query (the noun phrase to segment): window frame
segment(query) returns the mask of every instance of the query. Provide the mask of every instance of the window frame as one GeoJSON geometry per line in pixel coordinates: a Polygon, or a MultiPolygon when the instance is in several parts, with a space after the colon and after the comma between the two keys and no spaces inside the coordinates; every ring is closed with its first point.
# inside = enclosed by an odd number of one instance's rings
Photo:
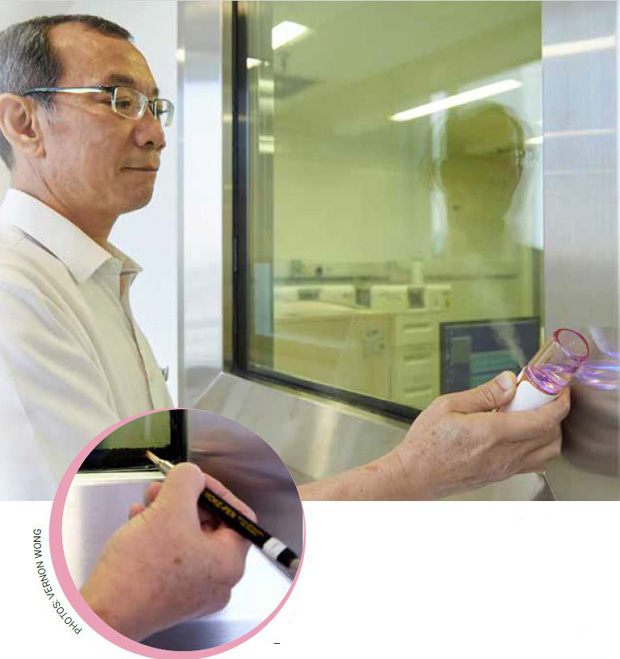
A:
{"type": "Polygon", "coordinates": [[[331,401],[342,403],[400,421],[409,423],[423,411],[386,400],[295,377],[273,370],[253,366],[248,362],[249,346],[250,266],[249,260],[250,230],[248,201],[249,179],[249,89],[246,62],[248,49],[247,2],[234,2],[232,8],[232,132],[232,230],[233,234],[232,249],[232,361],[230,365],[231,374],[262,384],[278,386],[331,401]]]}
{"type": "MultiPolygon", "coordinates": [[[[250,139],[249,130],[250,92],[247,71],[248,42],[247,7],[250,3],[246,0],[232,3],[231,27],[232,93],[232,244],[232,335],[230,360],[226,363],[227,369],[233,375],[262,384],[284,387],[290,390],[345,404],[400,421],[411,422],[424,410],[282,373],[275,370],[252,366],[249,362],[249,340],[251,287],[250,250],[250,219],[248,203],[250,186],[249,175],[250,139]]],[[[544,313],[539,322],[544,327],[544,313]]],[[[439,358],[441,365],[441,352],[439,358]]]]}
{"type": "MultiPolygon", "coordinates": [[[[159,471],[145,456],[145,448],[101,449],[95,448],[87,457],[79,468],[78,473],[93,472],[126,471],[159,471]]],[[[188,454],[187,429],[185,419],[185,409],[172,409],[168,411],[170,422],[170,444],[165,447],[150,447],[161,458],[176,463],[186,461],[188,454]]],[[[151,413],[160,414],[166,413],[163,411],[151,413]]]]}

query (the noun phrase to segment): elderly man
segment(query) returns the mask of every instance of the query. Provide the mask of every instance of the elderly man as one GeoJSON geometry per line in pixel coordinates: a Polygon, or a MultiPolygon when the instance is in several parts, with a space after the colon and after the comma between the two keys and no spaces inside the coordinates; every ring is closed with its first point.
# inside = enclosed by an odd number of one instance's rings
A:
{"type": "Polygon", "coordinates": [[[12,185],[0,209],[0,428],[3,456],[0,468],[1,498],[50,499],[65,469],[86,443],[112,424],[132,415],[171,405],[161,370],[133,317],[129,301],[129,289],[141,267],[107,241],[118,215],[146,206],[151,198],[165,140],[163,127],[172,120],[173,104],[160,98],[151,70],[126,29],[94,16],[55,16],[37,18],[8,28],[0,36],[0,154],[11,171],[12,185]]]}
{"type": "MultiPolygon", "coordinates": [[[[93,16],[57,16],[33,19],[0,33],[0,148],[0,154],[11,169],[12,185],[0,209],[0,418],[3,455],[0,470],[0,488],[4,498],[49,499],[65,469],[87,442],[117,421],[147,410],[168,407],[170,402],[159,367],[132,316],[127,294],[140,267],[107,241],[117,216],[149,203],[165,140],[163,128],[172,118],[173,104],[160,98],[150,68],[124,28],[93,16]]],[[[473,390],[440,397],[418,418],[399,447],[367,466],[300,488],[303,498],[338,499],[409,499],[436,498],[542,467],[560,451],[560,422],[568,412],[568,393],[540,410],[508,414],[491,413],[514,396],[515,375],[507,373],[473,390]]]]}
{"type": "MultiPolygon", "coordinates": [[[[18,499],[49,499],[68,465],[90,440],[112,424],[138,413],[171,405],[163,378],[146,340],[135,323],[129,303],[129,287],[141,268],[107,241],[118,215],[146,206],[150,200],[165,140],[163,128],[172,118],[173,104],[160,98],[150,68],[124,28],[93,16],[40,17],[0,32],[0,155],[11,170],[12,185],[0,209],[0,437],[2,441],[0,497],[18,499]]],[[[248,544],[223,526],[214,530],[199,514],[195,503],[206,481],[221,489],[223,496],[240,507],[243,503],[192,465],[177,466],[165,484],[148,488],[146,506],[131,507],[132,519],[111,538],[81,595],[107,624],[136,641],[157,630],[194,615],[217,610],[227,603],[231,589],[243,573],[248,544]],[[174,566],[153,582],[160,565],[174,566]]],[[[399,447],[369,465],[301,488],[302,497],[329,499],[391,499],[436,498],[522,472],[539,469],[560,451],[559,423],[568,411],[568,394],[539,410],[510,414],[491,413],[514,396],[515,376],[507,373],[471,391],[440,397],[418,418],[399,447]]]]}

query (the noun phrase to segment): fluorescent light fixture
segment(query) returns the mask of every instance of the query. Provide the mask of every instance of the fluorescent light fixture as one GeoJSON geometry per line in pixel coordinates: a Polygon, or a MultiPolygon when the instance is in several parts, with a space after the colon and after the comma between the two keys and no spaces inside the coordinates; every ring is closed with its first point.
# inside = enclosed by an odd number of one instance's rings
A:
{"type": "Polygon", "coordinates": [[[420,117],[425,116],[451,108],[516,89],[522,86],[522,82],[512,79],[508,79],[500,82],[490,84],[448,97],[423,105],[400,112],[389,117],[391,121],[402,122],[412,120],[420,117]]]}
{"type": "Polygon", "coordinates": [[[305,26],[289,21],[284,21],[275,26],[272,30],[272,49],[275,50],[307,34],[310,30],[305,26]]]}
{"type": "Polygon", "coordinates": [[[554,138],[574,138],[587,137],[610,136],[616,133],[615,129],[611,128],[603,128],[599,129],[585,129],[549,132],[545,133],[545,139],[554,138]]]}
{"type": "MultiPolygon", "coordinates": [[[[612,136],[616,133],[615,129],[590,129],[548,132],[544,134],[544,139],[569,138],[581,138],[605,136],[612,136]]],[[[543,136],[539,135],[530,138],[525,141],[525,145],[539,145],[543,143],[543,136]]]]}
{"type": "Polygon", "coordinates": [[[275,154],[275,140],[274,136],[270,135],[259,135],[259,153],[264,154],[275,154]]]}
{"type": "Polygon", "coordinates": [[[251,69],[257,67],[258,65],[259,67],[262,62],[262,60],[250,57],[246,58],[246,63],[247,69],[251,69]]]}
{"type": "Polygon", "coordinates": [[[543,46],[542,53],[544,58],[565,56],[610,49],[614,49],[616,44],[615,36],[608,36],[584,40],[560,43],[543,46]]]}

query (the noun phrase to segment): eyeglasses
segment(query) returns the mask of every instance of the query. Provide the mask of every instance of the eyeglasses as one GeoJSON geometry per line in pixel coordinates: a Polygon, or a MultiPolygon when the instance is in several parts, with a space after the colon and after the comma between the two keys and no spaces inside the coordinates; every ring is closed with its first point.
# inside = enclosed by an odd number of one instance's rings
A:
{"type": "Polygon", "coordinates": [[[115,86],[94,86],[90,87],[45,87],[35,88],[22,94],[23,97],[35,94],[58,93],[84,94],[89,93],[109,93],[111,98],[111,107],[114,112],[124,117],[137,120],[143,117],[148,107],[153,115],[163,127],[169,126],[172,122],[174,114],[174,106],[172,102],[166,99],[159,99],[149,100],[147,96],[138,90],[129,87],[115,86]]]}

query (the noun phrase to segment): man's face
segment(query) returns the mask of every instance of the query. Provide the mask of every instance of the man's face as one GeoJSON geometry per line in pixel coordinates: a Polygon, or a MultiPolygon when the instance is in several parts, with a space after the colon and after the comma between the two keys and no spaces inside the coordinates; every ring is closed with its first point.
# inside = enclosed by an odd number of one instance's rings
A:
{"type": "MultiPolygon", "coordinates": [[[[63,206],[80,211],[116,216],[145,206],[151,200],[162,148],[166,147],[163,129],[148,109],[140,120],[124,117],[112,111],[109,93],[80,94],[54,94],[54,107],[48,121],[44,121],[43,135],[45,156],[39,164],[46,185],[63,206]]],[[[137,89],[152,99],[157,96],[156,84],[144,57],[135,47],[125,40],[106,36],[75,23],[53,27],[49,34],[51,44],[62,61],[63,73],[56,86],[61,87],[109,86],[120,85],[137,89]]]]}

